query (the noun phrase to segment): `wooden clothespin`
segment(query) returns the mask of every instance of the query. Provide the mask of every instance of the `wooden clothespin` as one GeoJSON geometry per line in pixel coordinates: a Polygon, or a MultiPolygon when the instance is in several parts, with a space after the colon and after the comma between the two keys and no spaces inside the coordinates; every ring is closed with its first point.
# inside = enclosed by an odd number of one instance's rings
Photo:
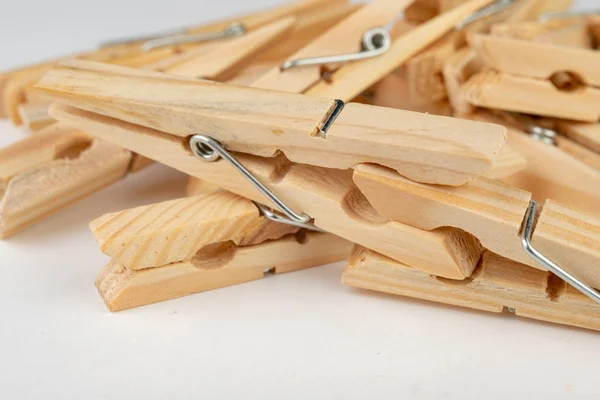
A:
{"type": "Polygon", "coordinates": [[[358,187],[377,211],[384,217],[423,229],[434,229],[444,226],[453,226],[471,233],[478,238],[486,249],[507,258],[537,268],[550,270],[600,302],[600,295],[581,282],[600,288],[600,270],[597,266],[600,256],[600,221],[595,217],[548,199],[538,214],[536,203],[531,200],[531,193],[507,186],[498,181],[481,178],[463,186],[454,188],[421,184],[406,179],[382,167],[363,165],[355,170],[353,178],[358,187]],[[530,251],[533,246],[537,247],[538,251],[530,251]],[[385,199],[394,198],[393,204],[385,199]],[[528,225],[531,232],[525,231],[528,225]]]}
{"type": "Polygon", "coordinates": [[[465,39],[467,35],[488,30],[491,24],[505,20],[517,8],[514,0],[499,0],[471,14],[455,25],[454,29],[423,51],[408,61],[405,68],[409,85],[408,90],[410,99],[422,103],[433,103],[441,101],[447,98],[442,72],[443,63],[455,53],[465,46],[465,39]]]}
{"type": "MultiPolygon", "coordinates": [[[[347,0],[335,0],[331,1],[317,0],[303,0],[284,5],[280,7],[206,25],[182,29],[179,33],[186,33],[185,40],[171,40],[151,52],[148,40],[167,37],[171,39],[182,39],[181,35],[173,38],[170,33],[157,34],[119,40],[105,43],[98,49],[78,55],[77,58],[137,67],[150,64],[172,56],[178,52],[193,49],[198,46],[211,48],[207,41],[218,39],[225,40],[243,36],[274,22],[288,17],[311,18],[315,14],[334,8],[333,12],[326,11],[331,21],[342,17],[351,9],[355,7],[347,4],[347,0]],[[347,11],[341,11],[344,6],[347,11]],[[184,42],[188,44],[179,45],[184,42]]],[[[17,69],[0,74],[0,117],[10,117],[16,125],[21,125],[21,121],[18,108],[25,100],[24,93],[38,81],[44,73],[53,67],[58,62],[67,58],[62,58],[45,62],[39,64],[17,69]]]]}
{"type": "Polygon", "coordinates": [[[342,277],[343,283],[350,286],[485,311],[499,313],[507,310],[519,316],[549,322],[595,330],[600,330],[600,311],[598,305],[549,272],[539,270],[511,261],[489,252],[485,252],[477,268],[469,280],[459,281],[450,280],[430,275],[404,264],[392,260],[367,249],[355,246],[342,277]]]}
{"type": "MultiPolygon", "coordinates": [[[[547,121],[541,121],[523,115],[494,112],[505,117],[499,118],[483,112],[467,101],[464,91],[465,84],[482,69],[482,63],[473,48],[465,48],[447,61],[444,67],[445,82],[456,115],[466,118],[473,118],[477,120],[503,124],[508,128],[508,146],[526,158],[528,163],[524,168],[502,178],[506,183],[532,193],[535,200],[542,202],[549,198],[591,213],[597,214],[597,203],[600,197],[599,180],[599,172],[600,156],[581,146],[591,143],[583,138],[587,135],[571,135],[580,138],[580,144],[568,138],[567,131],[589,130],[587,137],[593,137],[593,124],[576,123],[569,121],[549,121],[550,125],[544,125],[547,121]],[[550,134],[552,138],[545,138],[536,134],[537,129],[550,134]],[[554,131],[566,134],[558,136],[554,131]]],[[[513,98],[513,102],[518,102],[519,98],[513,98]]]]}
{"type": "MultiPolygon", "coordinates": [[[[31,137],[26,138],[0,151],[0,173],[3,178],[5,189],[3,202],[0,208],[0,218],[3,222],[0,228],[0,237],[5,238],[23,229],[65,206],[77,200],[121,179],[129,172],[135,172],[150,164],[148,159],[128,152],[108,143],[98,142],[88,135],[85,143],[91,146],[89,151],[83,151],[84,147],[79,146],[85,133],[73,129],[63,124],[55,124],[31,137]],[[66,157],[65,149],[71,149],[70,159],[66,157]],[[114,162],[103,163],[105,158],[114,162]],[[114,157],[106,156],[113,152],[114,157]],[[95,168],[100,164],[103,168],[95,168]]],[[[195,54],[182,64],[172,62],[173,73],[191,76],[201,75],[214,77],[235,69],[244,60],[264,46],[274,42],[294,24],[294,18],[283,18],[255,30],[247,35],[231,41],[203,54],[195,54]],[[211,63],[200,64],[196,61],[210,57],[211,63]],[[189,63],[196,65],[197,69],[191,69],[189,63]]]]}
{"type": "Polygon", "coordinates": [[[37,88],[48,95],[79,108],[121,119],[139,125],[171,133],[184,139],[199,132],[213,131],[214,138],[230,150],[272,158],[280,150],[292,161],[324,167],[346,169],[362,163],[375,163],[392,168],[416,181],[450,185],[461,185],[476,176],[485,175],[504,143],[504,133],[502,127],[478,126],[465,121],[356,104],[344,104],[343,102],[204,81],[189,80],[132,69],[74,61],[53,70],[38,83],[37,88]],[[481,129],[475,137],[470,132],[481,129]]]}
{"type": "MultiPolygon", "coordinates": [[[[302,220],[313,218],[315,225],[395,258],[426,268],[435,265],[435,270],[429,272],[457,279],[463,278],[471,273],[479,257],[480,249],[470,236],[454,229],[442,229],[435,232],[426,232],[380,218],[352,183],[349,172],[290,163],[278,157],[272,160],[232,153],[236,160],[240,162],[251,175],[276,192],[275,200],[293,217],[298,217],[302,220]],[[295,214],[293,209],[302,209],[305,213],[295,214]],[[417,248],[427,248],[427,252],[413,251],[417,248]]],[[[241,175],[222,161],[217,163],[203,164],[181,146],[181,139],[155,130],[63,106],[57,106],[52,113],[59,118],[77,125],[128,148],[137,148],[145,154],[193,175],[201,177],[226,189],[257,201],[264,202],[263,195],[241,175]]],[[[385,74],[399,66],[412,54],[435,39],[461,19],[485,2],[472,1],[452,12],[433,20],[429,26],[412,35],[412,31],[395,42],[380,62],[379,57],[357,63],[344,65],[335,72],[329,97],[341,88],[347,97],[341,96],[343,100],[348,100],[385,74]],[[345,77],[360,73],[361,77],[355,81],[345,77]],[[402,47],[408,43],[413,43],[409,51],[402,47]],[[372,67],[374,76],[364,76],[372,67]]],[[[201,157],[213,158],[205,148],[199,148],[196,141],[192,149],[201,157]]],[[[326,91],[324,87],[318,90],[326,91]]]]}
{"type": "Polygon", "coordinates": [[[257,208],[251,201],[224,191],[217,192],[145,206],[105,215],[91,222],[90,226],[104,253],[113,258],[102,270],[97,278],[96,285],[108,308],[113,312],[262,278],[266,271],[283,273],[343,260],[347,257],[352,245],[344,240],[330,234],[306,231],[294,226],[273,222],[262,216],[257,208]]]}
{"type": "Polygon", "coordinates": [[[600,113],[595,105],[600,102],[600,76],[598,72],[600,64],[600,57],[595,50],[563,46],[490,35],[475,35],[470,43],[485,66],[494,70],[485,70],[475,75],[464,85],[463,92],[466,100],[473,105],[489,108],[588,122],[598,122],[600,113]],[[513,54],[523,54],[514,58],[513,54]]]}
{"type": "Polygon", "coordinates": [[[479,257],[480,248],[468,235],[458,231],[444,229],[428,232],[384,219],[379,216],[353,184],[350,171],[330,169],[291,163],[281,156],[274,158],[265,158],[236,153],[223,153],[225,157],[229,154],[257,181],[250,181],[224,160],[216,162],[201,162],[206,155],[194,144],[197,156],[183,146],[181,138],[151,129],[70,107],[58,105],[52,108],[52,114],[60,120],[72,125],[81,127],[99,137],[127,148],[221,187],[227,190],[260,203],[265,203],[265,195],[274,202],[296,223],[313,219],[315,226],[349,240],[415,266],[428,268],[432,265],[437,269],[431,273],[458,279],[469,275],[479,257]],[[428,251],[414,251],[417,247],[428,251]]]}

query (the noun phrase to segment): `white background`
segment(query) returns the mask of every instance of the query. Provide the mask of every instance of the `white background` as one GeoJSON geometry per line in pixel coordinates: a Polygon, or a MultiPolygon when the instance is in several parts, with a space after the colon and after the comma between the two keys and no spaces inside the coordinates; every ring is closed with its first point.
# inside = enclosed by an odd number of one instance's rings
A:
{"type": "MultiPolygon", "coordinates": [[[[521,398],[539,399],[598,398],[598,361],[600,357],[600,334],[517,318],[509,314],[494,315],[351,289],[340,284],[343,263],[281,276],[269,276],[263,280],[114,314],[107,312],[92,283],[108,258],[100,253],[86,222],[104,213],[182,195],[185,180],[179,173],[157,166],[132,177],[61,212],[24,233],[0,244],[0,399],[73,399],[326,398],[438,398],[442,399],[521,398]]],[[[4,1],[0,13],[0,68],[7,68],[88,48],[103,39],[196,23],[279,3],[275,0],[105,1],[93,2],[68,0],[4,1]]],[[[25,135],[5,123],[0,123],[0,146],[4,146],[25,135]]],[[[578,1],[578,5],[588,7],[600,5],[598,0],[578,1]]]]}

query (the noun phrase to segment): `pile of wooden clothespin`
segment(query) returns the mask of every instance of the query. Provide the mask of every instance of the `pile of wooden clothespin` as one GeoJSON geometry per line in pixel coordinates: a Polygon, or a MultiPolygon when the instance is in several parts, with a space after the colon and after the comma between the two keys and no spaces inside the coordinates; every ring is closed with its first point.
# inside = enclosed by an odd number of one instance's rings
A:
{"type": "Polygon", "coordinates": [[[116,311],[262,278],[266,271],[287,272],[348,259],[341,281],[351,286],[495,312],[508,309],[523,317],[600,330],[600,265],[600,51],[600,15],[569,13],[570,0],[375,0],[364,5],[341,0],[304,0],[275,9],[165,35],[113,42],[71,60],[57,60],[5,73],[0,78],[0,113],[35,132],[31,136],[0,151],[0,180],[4,194],[0,212],[0,235],[4,238],[156,161],[191,175],[187,197],[104,215],[89,223],[102,251],[113,259],[99,274],[96,285],[109,309],[116,311]]]}

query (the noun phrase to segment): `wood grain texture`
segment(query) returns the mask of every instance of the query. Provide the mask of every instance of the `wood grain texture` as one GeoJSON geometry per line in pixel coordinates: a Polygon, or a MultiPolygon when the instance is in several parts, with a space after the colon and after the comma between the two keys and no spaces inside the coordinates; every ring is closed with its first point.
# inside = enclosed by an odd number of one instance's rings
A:
{"type": "Polygon", "coordinates": [[[585,87],[573,92],[562,91],[558,89],[549,81],[536,80],[492,71],[486,71],[473,76],[463,87],[462,92],[468,102],[474,105],[487,108],[519,112],[536,115],[569,119],[587,122],[597,122],[600,116],[600,112],[597,106],[600,102],[600,89],[585,87]]]}
{"type": "MultiPolygon", "coordinates": [[[[414,0],[375,0],[354,13],[336,25],[305,47],[288,58],[292,60],[329,55],[361,52],[361,38],[366,31],[375,27],[385,26],[389,23],[414,0]]],[[[302,93],[321,79],[321,66],[294,68],[282,71],[278,64],[252,84],[253,87],[268,89],[275,89],[287,92],[302,93]]]]}
{"type": "MultiPolygon", "coordinates": [[[[296,210],[305,212],[315,218],[315,225],[325,230],[399,260],[404,260],[417,267],[436,266],[436,274],[452,278],[460,278],[469,275],[479,257],[479,246],[470,236],[454,229],[444,229],[428,232],[384,219],[377,214],[353,184],[349,171],[331,170],[305,165],[292,165],[281,157],[269,159],[237,153],[238,160],[264,184],[271,188],[281,199],[296,210]]],[[[52,115],[65,122],[92,131],[100,137],[154,159],[188,174],[218,185],[229,191],[259,202],[266,202],[261,194],[245,179],[223,160],[211,163],[202,163],[182,146],[182,139],[157,131],[65,106],[56,106],[50,110],[52,115]]]]}
{"type": "MultiPolygon", "coordinates": [[[[433,101],[446,99],[448,95],[443,77],[443,67],[446,61],[459,51],[465,47],[467,37],[480,32],[487,32],[493,24],[507,19],[514,11],[516,5],[512,6],[500,11],[483,17],[467,25],[460,30],[456,29],[445,35],[420,53],[407,61],[405,66],[410,84],[410,91],[411,97],[426,99],[433,101]]],[[[455,2],[452,7],[444,9],[445,11],[459,5],[455,2]]]]}
{"type": "Polygon", "coordinates": [[[73,159],[63,158],[29,169],[10,180],[0,206],[0,238],[4,239],[21,230],[37,222],[46,216],[122,178],[126,173],[130,160],[130,152],[122,149],[115,145],[97,139],[92,142],[92,146],[73,159]]]}
{"type": "MultiPolygon", "coordinates": [[[[70,168],[56,168],[54,164],[48,161],[77,156],[79,150],[88,145],[92,140],[86,134],[62,124],[56,124],[51,129],[40,132],[36,136],[24,139],[0,151],[0,190],[4,191],[7,187],[9,180],[21,174],[27,174],[29,169],[36,168],[36,176],[44,176],[43,168],[47,169],[46,174],[65,174],[55,178],[63,180],[63,186],[74,187],[81,186],[73,192],[88,195],[105,186],[87,181],[98,177],[88,173],[76,174],[70,168]]],[[[26,220],[39,221],[43,217],[67,205],[67,202],[57,202],[52,198],[41,196],[34,190],[15,186],[28,184],[34,186],[35,182],[25,179],[16,179],[11,190],[7,195],[16,196],[26,196],[20,199],[10,198],[11,202],[32,203],[28,206],[32,211],[27,215],[26,220]],[[48,205],[42,202],[49,201],[48,205]]],[[[136,172],[150,165],[154,161],[135,154],[130,156],[129,172],[136,172]]],[[[248,48],[240,50],[233,43],[219,47],[226,50],[236,50],[235,54],[228,56],[232,65],[239,61],[240,55],[249,54],[253,51],[248,48]]],[[[269,39],[275,37],[274,32],[290,26],[292,20],[286,20],[282,22],[278,21],[266,27],[269,39]]],[[[252,40],[265,42],[265,32],[260,28],[247,36],[252,40]]],[[[20,223],[9,231],[5,236],[16,233],[18,229],[28,227],[30,223],[20,223]]],[[[228,65],[221,56],[219,68],[212,71],[226,72],[228,65]]],[[[65,201],[76,201],[78,197],[65,196],[65,201]]],[[[185,71],[181,70],[181,74],[191,74],[191,70],[185,71]]],[[[45,122],[55,122],[48,115],[45,122]]],[[[118,157],[123,155],[120,149],[114,156],[118,157]]],[[[111,175],[106,179],[112,179],[111,175]]]]}
{"type": "Polygon", "coordinates": [[[476,10],[493,2],[493,0],[471,0],[416,27],[392,43],[391,47],[387,52],[380,56],[358,62],[343,65],[333,74],[331,82],[320,82],[304,93],[314,96],[323,96],[350,99],[355,97],[374,84],[380,79],[402,65],[409,59],[451,30],[457,23],[476,10]]]}
{"type": "Polygon", "coordinates": [[[513,75],[545,80],[550,79],[556,72],[570,72],[576,74],[586,84],[592,86],[600,86],[600,53],[594,50],[556,45],[489,35],[472,35],[468,41],[484,64],[501,72],[513,75]],[[516,58],[515,54],[520,54],[516,58]]]}
{"type": "Polygon", "coordinates": [[[103,252],[128,269],[136,270],[161,266],[190,258],[200,249],[211,244],[229,241],[239,246],[255,244],[296,232],[300,228],[272,222],[261,216],[257,207],[251,201],[223,190],[210,194],[184,198],[135,208],[105,215],[90,222],[90,227],[103,252]]]}
{"type": "MultiPolygon", "coordinates": [[[[506,186],[499,182],[482,178],[458,188],[419,184],[398,176],[383,168],[374,166],[362,166],[354,172],[354,181],[379,213],[385,217],[423,229],[434,229],[444,226],[460,228],[474,235],[486,249],[510,259],[539,269],[543,269],[523,251],[518,234],[531,197],[530,193],[506,186]]],[[[599,243],[600,221],[590,215],[567,208],[549,200],[543,208],[541,215],[551,215],[553,220],[545,226],[540,218],[533,234],[533,243],[543,242],[543,254],[558,263],[576,276],[582,277],[595,287],[600,287],[600,248],[599,243]],[[572,239],[576,233],[582,240],[572,239]]]]}
{"type": "Polygon", "coordinates": [[[63,125],[56,124],[47,128],[32,136],[27,137],[5,148],[0,149],[0,187],[6,188],[10,180],[14,177],[30,169],[35,168],[62,157],[89,145],[92,139],[88,135],[77,129],[63,125]]]}
{"type": "Polygon", "coordinates": [[[512,21],[496,24],[491,27],[490,33],[495,36],[526,40],[534,40],[540,36],[553,33],[566,28],[576,26],[582,23],[581,19],[571,18],[566,19],[557,19],[544,22],[528,20],[530,21],[512,21]]]}
{"type": "Polygon", "coordinates": [[[508,308],[518,316],[543,321],[595,330],[600,330],[600,309],[598,305],[548,272],[536,270],[488,252],[484,253],[478,268],[469,280],[458,282],[432,276],[363,248],[357,246],[353,251],[341,280],[347,285],[376,291],[491,312],[499,313],[508,308]]]}
{"type": "Polygon", "coordinates": [[[325,167],[345,169],[364,162],[372,162],[393,168],[412,179],[424,182],[454,185],[461,185],[473,178],[486,173],[505,141],[504,127],[491,125],[477,125],[473,122],[358,104],[347,104],[324,137],[317,134],[319,127],[323,125],[334,104],[331,100],[204,81],[188,80],[173,76],[98,64],[73,61],[49,73],[36,86],[47,95],[80,108],[183,137],[199,133],[209,134],[232,150],[268,157],[274,156],[280,150],[292,161],[325,167]]]}
{"type": "Polygon", "coordinates": [[[532,242],[537,249],[566,270],[574,274],[595,287],[600,287],[600,265],[598,261],[600,257],[600,215],[593,216],[549,200],[544,205],[538,218],[532,242]]]}
{"type": "Polygon", "coordinates": [[[484,247],[496,253],[519,262],[534,264],[523,251],[518,236],[523,218],[532,196],[525,191],[511,188],[497,181],[482,178],[463,186],[454,188],[420,184],[401,177],[384,168],[373,166],[361,166],[355,170],[353,177],[354,181],[376,210],[387,218],[423,229],[430,230],[445,226],[452,226],[465,230],[478,238],[484,247]]]}
{"type": "Polygon", "coordinates": [[[132,271],[112,261],[101,271],[96,281],[96,286],[107,307],[112,311],[118,311],[180,297],[195,293],[216,289],[263,278],[267,269],[277,274],[299,270],[344,260],[351,250],[352,244],[333,235],[321,233],[300,233],[277,240],[251,246],[237,247],[227,242],[205,248],[187,260],[165,266],[137,271],[132,271]]]}

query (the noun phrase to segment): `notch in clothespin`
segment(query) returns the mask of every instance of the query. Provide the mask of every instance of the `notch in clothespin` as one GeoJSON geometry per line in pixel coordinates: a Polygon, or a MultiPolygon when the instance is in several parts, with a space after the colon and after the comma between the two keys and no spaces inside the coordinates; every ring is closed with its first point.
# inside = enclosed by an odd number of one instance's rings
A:
{"type": "Polygon", "coordinates": [[[139,207],[105,215],[91,222],[90,227],[105,254],[113,258],[101,271],[96,281],[98,290],[110,311],[117,311],[184,296],[190,294],[229,286],[262,278],[267,271],[282,273],[326,264],[347,258],[352,244],[333,235],[303,230],[299,228],[274,222],[263,216],[253,202],[224,191],[216,192],[139,207]]]}
{"type": "Polygon", "coordinates": [[[480,248],[467,234],[452,230],[442,230],[427,232],[383,219],[374,210],[353,184],[350,171],[329,169],[291,163],[283,157],[264,158],[237,153],[230,153],[217,147],[220,155],[226,155],[219,161],[209,149],[196,146],[198,137],[193,137],[190,149],[176,136],[66,106],[54,106],[52,112],[58,119],[91,132],[104,139],[137,152],[261,204],[272,204],[276,208],[283,204],[278,210],[285,216],[286,210],[292,210],[288,217],[294,221],[294,215],[299,216],[299,223],[309,218],[316,227],[415,266],[436,269],[430,273],[457,279],[469,275],[479,257],[480,248]],[[270,189],[270,196],[266,199],[264,191],[258,190],[257,182],[270,189]],[[243,171],[231,167],[241,163],[243,171]],[[417,247],[428,251],[413,251],[417,247]]]}
{"type": "MultiPolygon", "coordinates": [[[[51,126],[0,151],[0,174],[3,178],[4,194],[3,204],[0,208],[1,232],[0,237],[6,238],[24,229],[48,215],[125,177],[128,172],[136,172],[150,164],[149,160],[111,144],[97,140],[84,133],[59,123],[51,126]]],[[[294,23],[294,18],[283,18],[255,30],[250,34],[205,53],[177,60],[166,70],[174,74],[192,76],[199,74],[212,77],[222,76],[235,68],[266,45],[270,44],[279,39],[294,23]],[[198,63],[208,57],[211,62],[198,63]]]]}
{"type": "MultiPolygon", "coordinates": [[[[594,215],[598,213],[597,205],[600,200],[600,156],[562,135],[557,134],[558,125],[550,121],[535,119],[525,115],[499,112],[492,114],[478,109],[471,114],[462,116],[466,118],[506,125],[508,136],[508,146],[516,151],[527,160],[524,168],[501,178],[504,183],[531,193],[534,200],[542,203],[549,199],[555,200],[594,215]]],[[[578,129],[575,123],[574,128],[578,129]]]]}
{"type": "MultiPolygon", "coordinates": [[[[285,163],[281,165],[279,158],[263,159],[236,154],[236,158],[261,182],[272,189],[287,204],[291,204],[293,210],[302,210],[298,214],[313,216],[315,225],[394,258],[427,268],[435,264],[435,274],[459,279],[469,275],[479,257],[480,248],[469,236],[454,230],[440,230],[432,233],[414,229],[380,218],[355,188],[347,172],[330,170],[313,166],[285,163]],[[407,251],[415,248],[428,248],[427,252],[407,251]],[[273,171],[286,171],[283,176],[273,171]]],[[[222,186],[231,191],[259,202],[265,202],[263,195],[242,176],[222,161],[203,165],[181,147],[181,139],[168,135],[157,135],[156,131],[67,107],[55,107],[54,115],[75,125],[83,126],[101,136],[128,148],[135,148],[152,158],[222,186]],[[159,148],[171,150],[155,152],[159,148]]],[[[481,5],[483,1],[473,1],[433,21],[431,25],[421,31],[393,43],[389,51],[381,56],[345,65],[338,70],[351,74],[361,73],[358,80],[334,80],[331,89],[338,90],[340,82],[344,84],[345,101],[369,86],[369,81],[379,79],[378,75],[401,64],[411,54],[451,28],[456,22],[481,5]],[[411,44],[408,53],[403,45],[411,44]],[[364,73],[372,69],[373,77],[364,73]]]]}
{"type": "Polygon", "coordinates": [[[477,55],[488,69],[475,75],[465,84],[463,91],[466,101],[474,105],[488,108],[588,122],[597,122],[600,117],[600,113],[595,106],[600,100],[600,76],[597,68],[600,64],[600,57],[596,51],[589,49],[575,48],[491,35],[475,35],[471,40],[471,44],[477,55]],[[516,52],[523,57],[511,57],[516,52]]]}
{"type": "Polygon", "coordinates": [[[231,150],[272,158],[280,150],[292,161],[324,167],[346,169],[365,162],[385,165],[416,181],[452,185],[461,185],[476,176],[485,175],[504,143],[504,133],[501,127],[480,127],[476,140],[471,136],[468,122],[358,104],[348,104],[338,101],[203,81],[188,80],[164,75],[105,65],[74,61],[54,70],[38,83],[37,88],[45,94],[68,104],[143,126],[162,130],[183,138],[205,131],[215,131],[214,139],[231,150]],[[86,86],[75,85],[86,80],[86,86]],[[435,147],[426,144],[440,142],[435,147]],[[325,152],[331,157],[321,157],[325,152]]]}
{"type": "Polygon", "coordinates": [[[537,206],[530,193],[523,190],[507,186],[498,181],[481,178],[460,187],[449,187],[420,184],[402,177],[382,167],[370,165],[362,165],[354,171],[354,181],[376,210],[384,217],[423,229],[434,229],[443,226],[452,226],[465,230],[478,238],[486,249],[509,259],[540,269],[548,269],[596,301],[600,302],[600,295],[590,287],[600,287],[600,270],[597,266],[600,256],[600,220],[596,217],[568,207],[548,199],[541,211],[537,213],[537,206]],[[385,199],[395,198],[393,204],[385,199]]]}
{"type": "MultiPolygon", "coordinates": [[[[269,24],[288,17],[296,17],[303,20],[307,29],[320,22],[318,17],[313,25],[312,21],[316,15],[324,14],[325,22],[334,22],[348,13],[344,9],[353,9],[357,6],[348,4],[346,0],[325,1],[321,0],[305,0],[249,15],[237,17],[229,20],[191,28],[189,33],[198,34],[205,34],[219,32],[231,24],[238,23],[246,27],[248,34],[269,24]]],[[[17,126],[22,122],[17,108],[26,101],[24,93],[38,81],[44,73],[63,58],[5,72],[0,75],[0,117],[10,117],[17,126]]],[[[139,67],[171,57],[177,53],[197,48],[199,45],[189,46],[169,46],[147,53],[141,52],[141,43],[136,41],[116,44],[78,55],[77,58],[113,63],[135,67],[139,67]]],[[[211,48],[215,46],[210,43],[202,42],[199,47],[211,48]]],[[[322,31],[323,27],[318,26],[316,32],[322,31]]]]}
{"type": "Polygon", "coordinates": [[[414,298],[490,312],[500,313],[506,310],[521,317],[600,331],[600,311],[595,303],[551,273],[534,269],[522,264],[508,260],[490,252],[485,252],[471,279],[463,281],[453,281],[427,274],[406,265],[394,261],[357,245],[353,250],[341,279],[343,283],[350,286],[414,298]]]}
{"type": "Polygon", "coordinates": [[[515,0],[499,0],[468,15],[454,25],[454,29],[426,49],[410,59],[405,66],[409,87],[410,100],[422,103],[435,103],[446,99],[447,95],[442,74],[442,68],[445,61],[458,51],[465,46],[465,36],[474,32],[486,31],[492,23],[506,19],[514,9],[515,0]]]}

